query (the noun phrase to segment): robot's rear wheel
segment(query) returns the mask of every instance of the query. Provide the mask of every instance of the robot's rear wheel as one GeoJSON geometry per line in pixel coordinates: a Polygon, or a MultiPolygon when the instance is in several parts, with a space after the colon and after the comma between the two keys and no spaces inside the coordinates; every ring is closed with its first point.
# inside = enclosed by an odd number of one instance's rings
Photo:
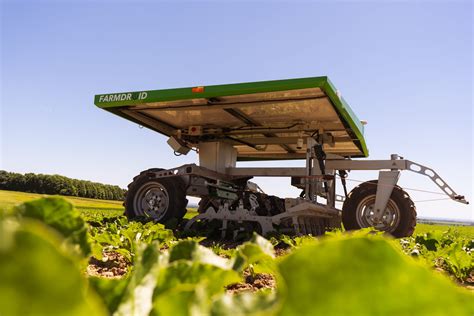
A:
{"type": "Polygon", "coordinates": [[[187,203],[185,187],[183,182],[179,177],[159,178],[154,178],[154,172],[161,171],[161,169],[150,169],[142,172],[134,178],[133,182],[129,184],[127,193],[124,204],[125,208],[125,214],[129,219],[144,218],[152,219],[162,223],[174,219],[181,220],[186,212],[186,207],[187,203]]]}

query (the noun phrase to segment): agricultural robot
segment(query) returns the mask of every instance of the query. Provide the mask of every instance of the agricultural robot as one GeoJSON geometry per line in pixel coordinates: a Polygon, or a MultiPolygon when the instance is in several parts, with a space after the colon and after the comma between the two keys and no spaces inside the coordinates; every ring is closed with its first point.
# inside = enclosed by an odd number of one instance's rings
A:
{"type": "Polygon", "coordinates": [[[410,197],[397,183],[402,170],[414,172],[429,178],[453,201],[468,204],[464,196],[459,195],[432,169],[394,154],[387,160],[354,159],[369,157],[364,135],[364,126],[341,96],[327,77],[308,78],[148,91],[101,94],[95,96],[95,104],[99,107],[169,137],[168,143],[176,155],[186,155],[191,149],[199,154],[199,164],[188,164],[170,169],[148,169],[137,175],[129,185],[125,201],[125,213],[128,218],[146,217],[163,223],[173,219],[181,220],[186,213],[187,195],[200,198],[198,214],[187,222],[184,228],[189,229],[195,225],[217,224],[223,235],[252,230],[264,235],[277,231],[292,234],[308,234],[319,235],[332,228],[344,226],[348,230],[370,227],[401,237],[412,235],[416,224],[416,208],[410,197]],[[256,177],[289,177],[292,185],[302,190],[301,196],[293,198],[281,198],[265,194],[257,185],[249,180],[256,177]],[[305,167],[285,167],[249,168],[237,167],[236,161],[289,160],[305,160],[305,167]],[[378,171],[378,179],[362,183],[347,194],[346,183],[347,171],[370,170],[378,171]],[[336,195],[336,180],[341,181],[344,195],[336,195]],[[344,202],[341,210],[336,207],[336,201],[344,202]]]}

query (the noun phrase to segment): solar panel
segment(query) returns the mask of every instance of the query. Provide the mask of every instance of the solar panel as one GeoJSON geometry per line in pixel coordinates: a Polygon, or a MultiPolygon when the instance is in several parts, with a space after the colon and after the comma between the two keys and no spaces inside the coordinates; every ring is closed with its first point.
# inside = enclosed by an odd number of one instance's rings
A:
{"type": "Polygon", "coordinates": [[[231,143],[237,150],[237,160],[305,159],[306,147],[301,145],[301,141],[305,142],[306,137],[320,133],[326,134],[324,148],[327,153],[356,157],[367,157],[368,153],[363,136],[363,126],[350,108],[340,96],[327,77],[308,78],[210,86],[203,86],[175,89],[103,94],[95,96],[95,104],[100,107],[165,135],[177,137],[190,146],[197,146],[203,142],[223,141],[231,143]]]}

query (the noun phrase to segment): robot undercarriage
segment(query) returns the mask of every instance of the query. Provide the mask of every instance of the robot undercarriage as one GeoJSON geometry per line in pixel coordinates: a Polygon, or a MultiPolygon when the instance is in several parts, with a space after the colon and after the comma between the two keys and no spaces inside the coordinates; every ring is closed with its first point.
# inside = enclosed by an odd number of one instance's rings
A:
{"type": "Polygon", "coordinates": [[[235,168],[235,158],[232,157],[231,146],[221,142],[208,143],[205,151],[200,150],[200,165],[190,164],[167,170],[159,169],[149,169],[138,175],[130,185],[125,203],[126,215],[130,218],[141,216],[148,217],[160,222],[166,222],[172,218],[182,219],[186,212],[187,196],[201,197],[197,215],[189,220],[184,226],[185,230],[193,229],[197,223],[204,224],[218,221],[222,237],[235,236],[241,231],[253,230],[263,235],[274,233],[320,235],[328,230],[341,227],[342,222],[347,230],[371,226],[390,233],[396,237],[402,237],[412,235],[416,222],[416,209],[409,195],[397,185],[401,170],[408,170],[428,177],[447,195],[455,201],[467,204],[465,198],[459,195],[432,169],[394,155],[388,160],[353,160],[335,155],[326,155],[315,138],[309,137],[306,141],[307,145],[306,166],[301,168],[235,168]],[[266,194],[254,183],[249,181],[254,176],[273,177],[290,177],[292,185],[303,190],[300,197],[284,199],[266,194]],[[347,172],[354,170],[379,170],[378,180],[364,182],[347,194],[345,179],[347,172]],[[344,196],[336,194],[336,178],[341,180],[344,190],[344,196]],[[342,209],[336,208],[336,200],[344,203],[342,209]]]}

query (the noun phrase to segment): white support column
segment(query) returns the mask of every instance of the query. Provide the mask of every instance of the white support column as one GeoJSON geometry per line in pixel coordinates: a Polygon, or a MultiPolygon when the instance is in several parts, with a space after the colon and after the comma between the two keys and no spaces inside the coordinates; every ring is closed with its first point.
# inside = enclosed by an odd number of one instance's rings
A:
{"type": "Polygon", "coordinates": [[[393,171],[380,171],[378,180],[374,210],[376,219],[381,220],[383,216],[384,212],[386,208],[394,187],[397,183],[400,176],[400,171],[395,170],[393,171]]]}
{"type": "Polygon", "coordinates": [[[206,142],[199,144],[199,165],[208,169],[221,173],[225,173],[227,168],[236,168],[236,163],[237,151],[231,144],[223,142],[206,142]]]}

